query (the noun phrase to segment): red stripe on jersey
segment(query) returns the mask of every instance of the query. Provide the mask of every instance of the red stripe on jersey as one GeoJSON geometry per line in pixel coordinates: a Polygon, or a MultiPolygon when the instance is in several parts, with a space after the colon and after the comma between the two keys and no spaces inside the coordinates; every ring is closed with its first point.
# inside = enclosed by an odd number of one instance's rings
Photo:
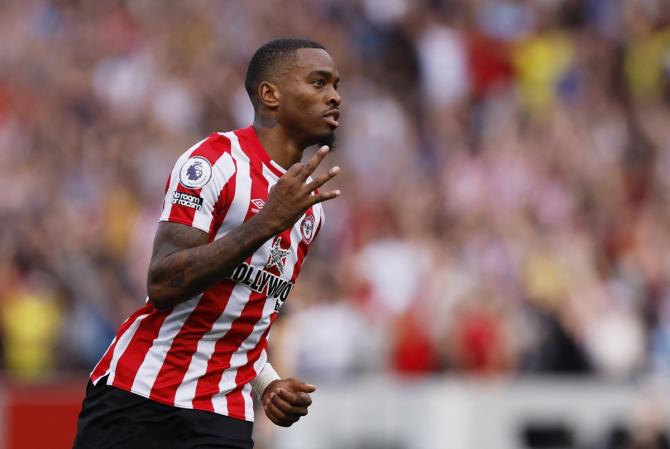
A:
{"type": "MultiPolygon", "coordinates": [[[[230,141],[224,136],[218,133],[214,133],[208,137],[205,141],[192,152],[188,159],[199,156],[208,160],[213,167],[221,156],[228,151],[229,154],[231,148],[230,141]]],[[[174,204],[170,211],[169,221],[192,225],[195,217],[196,209],[192,207],[179,207],[174,204]]],[[[176,191],[199,197],[203,188],[187,188],[178,181],[176,191]]]]}
{"type": "MultiPolygon", "coordinates": [[[[235,319],[226,335],[217,342],[212,356],[208,362],[207,370],[204,376],[198,380],[193,407],[213,411],[212,397],[219,392],[219,384],[225,370],[230,368],[231,357],[235,353],[242,343],[253,331],[254,326],[262,316],[266,296],[252,292],[239,317],[235,319]]],[[[256,158],[250,159],[251,198],[267,198],[269,184],[263,175],[261,162],[256,158]]],[[[250,202],[245,219],[245,222],[255,215],[250,202]]],[[[245,419],[244,410],[239,414],[234,415],[229,411],[229,416],[245,419]]],[[[251,262],[251,256],[246,262],[251,262]]]]}
{"type": "Polygon", "coordinates": [[[119,328],[116,339],[113,344],[111,344],[104,355],[91,373],[90,378],[95,381],[100,377],[106,373],[110,366],[113,356],[114,350],[119,339],[141,315],[149,313],[151,309],[148,305],[139,309],[128,318],[119,328]]]}
{"type": "Polygon", "coordinates": [[[309,245],[303,241],[301,241],[298,247],[297,252],[297,259],[292,276],[291,281],[295,282],[301,270],[302,265],[303,261],[307,254],[309,245]]]}
{"type": "Polygon", "coordinates": [[[123,354],[120,357],[117,364],[114,379],[112,385],[120,387],[130,391],[134,382],[135,377],[140,367],[158,334],[163,323],[172,310],[172,308],[162,311],[155,310],[149,303],[143,308],[151,312],[140,324],[123,354]]]}
{"type": "Polygon", "coordinates": [[[203,295],[194,311],[189,316],[173,340],[172,345],[167,354],[156,379],[153,384],[150,396],[152,399],[174,403],[176,392],[186,373],[197,348],[200,339],[210,330],[225,308],[234,287],[233,283],[226,282],[212,287],[203,295]]]}

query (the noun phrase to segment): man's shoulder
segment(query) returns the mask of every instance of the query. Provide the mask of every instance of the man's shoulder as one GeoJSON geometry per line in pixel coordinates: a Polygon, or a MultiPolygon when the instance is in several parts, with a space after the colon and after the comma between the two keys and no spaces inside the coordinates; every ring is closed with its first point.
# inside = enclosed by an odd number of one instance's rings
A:
{"type": "Polygon", "coordinates": [[[201,159],[201,163],[212,166],[216,164],[236,164],[240,162],[247,163],[253,160],[259,160],[262,162],[269,162],[269,158],[262,149],[254,130],[250,125],[250,127],[237,129],[229,131],[219,131],[213,132],[203,139],[195,144],[184,152],[179,159],[178,164],[190,163],[195,159],[201,159]]]}
{"type": "MultiPolygon", "coordinates": [[[[249,127],[236,129],[228,131],[219,131],[213,132],[199,143],[203,150],[207,149],[216,150],[223,152],[232,153],[233,146],[238,145],[246,154],[245,147],[253,145],[255,134],[252,127],[249,127]]],[[[217,154],[215,150],[213,154],[217,154]]]]}
{"type": "Polygon", "coordinates": [[[180,159],[186,159],[199,158],[204,159],[213,164],[225,154],[231,155],[232,147],[230,133],[234,133],[234,131],[229,132],[213,132],[203,139],[193,145],[183,152],[180,159]]]}
{"type": "Polygon", "coordinates": [[[235,138],[228,133],[213,132],[206,137],[193,145],[181,154],[175,164],[175,168],[178,172],[180,182],[183,186],[191,188],[203,188],[209,181],[211,177],[222,176],[226,179],[230,179],[236,172],[236,166],[232,149],[233,146],[231,140],[235,138]]]}

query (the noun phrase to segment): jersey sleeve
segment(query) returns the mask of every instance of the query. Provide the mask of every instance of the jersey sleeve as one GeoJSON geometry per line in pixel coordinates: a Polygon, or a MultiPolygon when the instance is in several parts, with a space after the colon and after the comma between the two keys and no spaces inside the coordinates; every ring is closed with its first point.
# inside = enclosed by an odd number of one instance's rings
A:
{"type": "Polygon", "coordinates": [[[214,231],[213,226],[222,206],[222,202],[228,197],[227,192],[231,180],[235,173],[235,165],[230,153],[230,143],[227,138],[218,134],[214,134],[208,138],[198,143],[185,152],[177,161],[174,166],[167,184],[160,221],[176,222],[194,227],[210,234],[214,231]]]}

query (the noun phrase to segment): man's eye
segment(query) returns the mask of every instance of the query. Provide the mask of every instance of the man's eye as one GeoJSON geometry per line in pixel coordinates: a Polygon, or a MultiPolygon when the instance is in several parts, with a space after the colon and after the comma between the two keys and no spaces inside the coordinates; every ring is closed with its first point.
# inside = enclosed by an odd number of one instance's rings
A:
{"type": "Polygon", "coordinates": [[[314,80],[312,83],[314,86],[320,88],[324,86],[324,81],[322,80],[314,80]]]}

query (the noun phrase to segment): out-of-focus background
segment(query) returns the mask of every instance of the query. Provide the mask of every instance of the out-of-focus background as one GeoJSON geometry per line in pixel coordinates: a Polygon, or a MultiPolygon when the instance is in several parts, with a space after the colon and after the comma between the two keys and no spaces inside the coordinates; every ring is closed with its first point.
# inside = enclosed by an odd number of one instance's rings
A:
{"type": "Polygon", "coordinates": [[[144,302],[146,272],[167,176],[178,154],[210,133],[249,126],[253,113],[242,84],[246,66],[255,49],[274,37],[301,35],[324,43],[342,74],[343,113],[335,150],[325,165],[341,164],[343,173],[333,182],[344,195],[326,205],[327,223],[271,336],[271,359],[281,374],[297,376],[319,385],[310,415],[289,430],[273,428],[259,410],[255,434],[258,449],[431,449],[536,448],[657,449],[670,447],[670,4],[663,0],[351,0],[157,1],[0,0],[0,449],[69,448],[88,373],[126,315],[144,302]]]}

